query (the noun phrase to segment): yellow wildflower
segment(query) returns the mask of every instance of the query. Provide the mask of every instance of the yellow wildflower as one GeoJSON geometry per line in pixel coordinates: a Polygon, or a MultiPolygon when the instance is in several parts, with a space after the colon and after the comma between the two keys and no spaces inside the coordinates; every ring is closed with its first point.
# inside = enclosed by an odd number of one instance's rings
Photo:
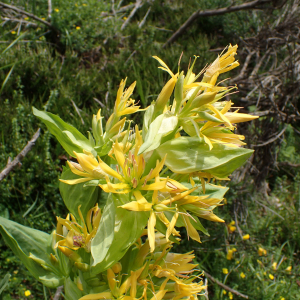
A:
{"type": "Polygon", "coordinates": [[[242,271],[240,274],[240,276],[243,280],[246,276],[242,271]]]}
{"type": "Polygon", "coordinates": [[[82,28],[80,26],[76,26],[76,30],[80,30],[82,28]]]}
{"type": "MultiPolygon", "coordinates": [[[[68,214],[67,218],[63,219],[57,216],[57,229],[56,231],[57,239],[56,247],[60,247],[59,249],[64,252],[64,250],[68,251],[64,247],[76,250],[80,248],[84,248],[89,253],[91,249],[91,241],[95,236],[99,226],[101,218],[101,209],[99,209],[97,205],[88,211],[85,221],[80,210],[80,205],[78,208],[78,212],[83,225],[83,226],[78,224],[75,218],[72,214],[68,214]]],[[[71,254],[70,250],[68,253],[71,254]]]]}
{"type": "Polygon", "coordinates": [[[224,290],[222,291],[225,296],[227,293],[227,292],[228,291],[224,290]]]}
{"type": "Polygon", "coordinates": [[[289,272],[292,270],[292,266],[288,266],[285,270],[289,272]]]}
{"type": "Polygon", "coordinates": [[[57,8],[54,9],[55,12],[59,12],[59,9],[57,8]]]}
{"type": "Polygon", "coordinates": [[[232,260],[234,251],[231,249],[229,250],[228,250],[226,258],[228,260],[232,260]]]}
{"type": "Polygon", "coordinates": [[[281,296],[280,295],[280,300],[285,300],[285,298],[281,296]]]}
{"type": "Polygon", "coordinates": [[[30,290],[26,290],[24,293],[25,296],[28,297],[32,294],[31,293],[30,290]]]}
{"type": "Polygon", "coordinates": [[[277,270],[277,262],[274,262],[272,265],[272,269],[275,270],[277,270]]]}
{"type": "Polygon", "coordinates": [[[269,274],[269,277],[272,281],[274,278],[275,277],[271,274],[269,274]]]}
{"type": "Polygon", "coordinates": [[[250,235],[248,234],[244,235],[242,238],[244,239],[242,240],[246,240],[250,239],[250,235]]]}
{"type": "Polygon", "coordinates": [[[267,251],[264,249],[260,247],[259,246],[258,252],[259,256],[262,256],[265,255],[263,256],[267,255],[267,251]]]}
{"type": "Polygon", "coordinates": [[[211,84],[215,85],[216,82],[219,75],[228,71],[238,66],[240,66],[239,65],[238,61],[235,61],[235,57],[238,46],[237,45],[233,46],[232,47],[231,44],[228,47],[227,52],[218,57],[211,65],[207,68],[202,81],[205,82],[211,83],[211,84]]]}
{"type": "Polygon", "coordinates": [[[16,33],[16,31],[11,31],[11,34],[15,35],[16,33]]]}
{"type": "Polygon", "coordinates": [[[228,293],[229,299],[233,299],[233,294],[230,292],[228,293]]]}
{"type": "Polygon", "coordinates": [[[223,274],[226,274],[224,275],[228,274],[228,269],[227,268],[223,268],[222,270],[223,274]]]}
{"type": "Polygon", "coordinates": [[[232,233],[236,230],[236,227],[231,225],[229,225],[228,228],[229,232],[232,233]]]}
{"type": "MultiPolygon", "coordinates": [[[[73,162],[71,161],[67,161],[68,164],[72,172],[77,175],[82,176],[83,178],[68,180],[66,180],[60,179],[61,182],[72,185],[88,181],[95,179],[104,179],[107,175],[103,170],[101,167],[101,162],[98,162],[97,160],[92,153],[87,151],[83,150],[84,153],[76,153],[74,150],[74,153],[78,161],[78,163],[73,162]]],[[[98,156],[98,160],[101,161],[99,157],[98,156]]]]}

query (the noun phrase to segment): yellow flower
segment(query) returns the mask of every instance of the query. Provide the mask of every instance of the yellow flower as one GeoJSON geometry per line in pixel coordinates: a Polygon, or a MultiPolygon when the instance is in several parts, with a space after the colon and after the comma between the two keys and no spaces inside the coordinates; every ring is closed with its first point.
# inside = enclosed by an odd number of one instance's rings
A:
{"type": "Polygon", "coordinates": [[[285,270],[289,272],[292,270],[292,266],[288,266],[285,270]]]}
{"type": "Polygon", "coordinates": [[[85,3],[83,3],[82,6],[87,6],[87,4],[85,3]]]}
{"type": "Polygon", "coordinates": [[[16,31],[11,31],[11,34],[15,35],[16,33],[16,31]]]}
{"type": "MultiPolygon", "coordinates": [[[[143,155],[144,154],[138,155],[139,149],[143,142],[142,138],[139,132],[138,126],[136,124],[135,131],[136,136],[134,149],[130,150],[126,155],[117,140],[116,141],[113,147],[113,154],[118,164],[116,167],[117,171],[114,170],[99,158],[100,162],[99,163],[101,169],[108,175],[119,181],[118,183],[111,183],[108,176],[105,177],[107,184],[102,184],[98,185],[107,193],[119,193],[124,194],[132,192],[136,200],[139,201],[136,205],[140,204],[144,205],[146,200],[141,193],[141,191],[151,191],[164,189],[166,185],[166,180],[162,181],[158,179],[155,183],[148,184],[148,182],[157,177],[163,166],[165,159],[157,163],[156,167],[149,172],[149,174],[143,176],[145,168],[145,161],[143,155]]],[[[137,207],[137,211],[144,210],[137,207]]],[[[147,210],[152,206],[149,202],[149,206],[147,210]]],[[[125,208],[129,210],[129,207],[125,208]]]]}
{"type": "Polygon", "coordinates": [[[274,262],[272,265],[272,269],[275,270],[277,269],[277,262],[274,262]]]}
{"type": "Polygon", "coordinates": [[[269,274],[269,277],[272,281],[274,278],[275,277],[271,274],[269,274]]]}
{"type": "Polygon", "coordinates": [[[224,290],[222,291],[225,296],[227,293],[227,292],[228,291],[224,290]]]}
{"type": "Polygon", "coordinates": [[[132,114],[140,110],[140,106],[136,106],[135,104],[135,100],[131,99],[130,96],[131,96],[136,85],[136,81],[131,84],[128,89],[124,91],[125,86],[127,79],[127,77],[125,80],[121,80],[121,81],[117,94],[113,113],[109,118],[106,124],[106,135],[111,133],[109,131],[117,124],[120,117],[128,114],[132,114]]]}
{"type": "Polygon", "coordinates": [[[57,8],[54,9],[55,12],[59,12],[59,9],[57,8]]]}
{"type": "Polygon", "coordinates": [[[80,26],[76,26],[76,30],[80,30],[82,28],[80,26]]]}
{"type": "Polygon", "coordinates": [[[29,20],[29,17],[25,17],[24,20],[29,20]]]}
{"type": "Polygon", "coordinates": [[[45,20],[47,19],[43,17],[43,18],[40,19],[45,20]]]}
{"type": "Polygon", "coordinates": [[[250,235],[248,234],[244,235],[242,238],[244,239],[242,240],[246,240],[250,239],[250,235]]]}
{"type": "Polygon", "coordinates": [[[228,293],[229,299],[233,299],[233,294],[230,292],[228,293]]]}
{"type": "Polygon", "coordinates": [[[223,274],[226,274],[224,275],[228,274],[228,269],[227,268],[223,268],[222,270],[223,274]]]}
{"type": "Polygon", "coordinates": [[[236,229],[236,227],[231,225],[229,225],[228,228],[229,232],[231,233],[235,231],[236,229]]]}
{"type": "Polygon", "coordinates": [[[280,295],[280,300],[285,300],[285,298],[281,296],[280,295]]]}
{"type": "Polygon", "coordinates": [[[25,296],[28,297],[32,294],[31,293],[30,290],[26,290],[24,293],[25,296]]]}
{"type": "Polygon", "coordinates": [[[77,175],[82,176],[83,178],[68,180],[66,180],[60,179],[61,182],[72,185],[88,181],[95,179],[104,179],[107,174],[102,170],[101,165],[101,161],[99,157],[98,156],[99,163],[92,153],[87,151],[83,150],[84,153],[76,153],[74,150],[74,153],[78,161],[78,163],[73,162],[71,161],[67,161],[68,164],[72,172],[77,175]]]}
{"type": "Polygon", "coordinates": [[[246,276],[242,271],[240,274],[240,276],[243,280],[246,276]]]}
{"type": "Polygon", "coordinates": [[[231,221],[229,225],[232,226],[234,226],[235,225],[235,221],[231,221]]]}
{"type": "Polygon", "coordinates": [[[267,251],[264,249],[260,247],[259,246],[258,252],[259,256],[262,256],[265,255],[263,256],[267,255],[267,251]]]}
{"type": "MultiPolygon", "coordinates": [[[[240,66],[239,65],[238,61],[235,61],[235,57],[238,46],[237,45],[233,46],[232,47],[231,44],[228,47],[227,52],[218,57],[207,69],[205,73],[203,78],[203,82],[207,82],[213,84],[214,86],[216,82],[219,75],[228,71],[238,66],[240,66]]],[[[225,48],[223,52],[224,52],[226,48],[225,48]]]]}
{"type": "Polygon", "coordinates": [[[226,258],[228,260],[232,260],[234,251],[231,249],[229,250],[228,250],[226,258]]]}
{"type": "Polygon", "coordinates": [[[75,218],[72,214],[68,214],[67,218],[63,219],[57,216],[57,221],[56,238],[57,242],[55,247],[59,247],[60,250],[65,253],[64,250],[73,255],[73,252],[68,251],[65,247],[73,250],[77,250],[80,248],[84,248],[89,253],[91,249],[91,241],[95,236],[99,226],[101,218],[101,209],[99,209],[97,205],[88,211],[85,221],[80,210],[80,206],[78,207],[78,211],[81,221],[82,226],[78,224],[75,218]]]}

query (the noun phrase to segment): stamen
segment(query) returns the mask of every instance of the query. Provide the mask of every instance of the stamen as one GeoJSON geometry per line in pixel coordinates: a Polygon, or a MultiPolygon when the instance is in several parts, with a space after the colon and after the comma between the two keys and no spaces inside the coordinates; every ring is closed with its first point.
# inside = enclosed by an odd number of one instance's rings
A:
{"type": "Polygon", "coordinates": [[[138,183],[136,178],[133,178],[132,181],[132,185],[134,189],[137,187],[138,183]]]}
{"type": "Polygon", "coordinates": [[[128,167],[127,172],[128,177],[130,177],[131,171],[130,167],[128,167]]]}
{"type": "Polygon", "coordinates": [[[116,165],[116,169],[118,174],[120,174],[119,167],[120,166],[116,165]]]}

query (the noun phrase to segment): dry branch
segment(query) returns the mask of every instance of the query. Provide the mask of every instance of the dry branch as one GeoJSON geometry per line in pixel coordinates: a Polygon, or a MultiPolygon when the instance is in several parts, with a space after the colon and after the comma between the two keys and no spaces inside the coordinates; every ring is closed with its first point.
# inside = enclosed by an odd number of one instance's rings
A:
{"type": "Polygon", "coordinates": [[[207,17],[221,15],[232,12],[237,12],[235,11],[254,9],[260,8],[263,4],[273,2],[269,0],[256,0],[251,2],[240,4],[242,5],[231,6],[223,8],[213,10],[209,10],[203,11],[199,10],[193,13],[183,25],[173,34],[163,46],[164,47],[172,43],[187,30],[188,27],[197,19],[201,17],[207,17]]]}
{"type": "Polygon", "coordinates": [[[59,300],[61,294],[63,289],[63,286],[59,286],[57,289],[55,294],[53,300],[59,300]]]}
{"type": "Polygon", "coordinates": [[[143,5],[142,0],[137,0],[135,5],[133,9],[124,23],[123,23],[121,27],[121,31],[128,25],[131,19],[139,8],[143,5]]]}
{"type": "Polygon", "coordinates": [[[40,132],[40,127],[36,132],[32,138],[22,150],[15,158],[12,162],[9,161],[7,165],[2,171],[0,174],[0,181],[2,181],[16,166],[21,164],[21,162],[34,145],[39,136],[40,132]]]}
{"type": "Polygon", "coordinates": [[[55,31],[57,31],[57,29],[56,28],[52,26],[52,24],[38,17],[33,14],[27,12],[14,6],[6,4],[7,3],[0,2],[0,7],[1,7],[12,10],[20,14],[26,15],[27,16],[41,23],[42,23],[51,29],[55,31]]]}
{"type": "Polygon", "coordinates": [[[216,279],[209,274],[205,271],[204,274],[208,279],[212,281],[212,282],[217,284],[224,289],[240,297],[247,299],[249,298],[248,296],[241,293],[227,286],[216,279]]]}

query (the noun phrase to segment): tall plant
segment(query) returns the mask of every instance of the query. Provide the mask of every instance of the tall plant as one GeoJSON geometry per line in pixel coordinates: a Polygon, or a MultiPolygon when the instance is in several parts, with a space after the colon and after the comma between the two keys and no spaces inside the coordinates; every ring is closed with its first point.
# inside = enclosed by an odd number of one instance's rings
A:
{"type": "Polygon", "coordinates": [[[230,110],[233,102],[223,99],[234,87],[221,86],[217,82],[218,76],[238,66],[235,58],[237,47],[229,45],[215,61],[196,75],[192,72],[197,58],[185,73],[179,70],[175,75],[160,58],[153,56],[160,64],[160,69],[169,73],[171,78],[165,85],[155,101],[143,110],[131,97],[135,87],[135,81],[126,89],[126,79],[121,81],[118,91],[113,113],[105,123],[100,111],[92,117],[92,130],[87,137],[55,115],[33,108],[34,115],[41,119],[72,158],[63,170],[60,181],[60,193],[69,212],[66,218],[57,217],[57,228],[50,235],[0,217],[0,230],[6,242],[25,265],[32,275],[48,287],[64,286],[66,299],[74,300],[103,299],[195,299],[202,294],[205,287],[193,261],[194,255],[190,252],[185,254],[171,253],[173,243],[180,243],[180,227],[185,227],[188,236],[194,240],[200,242],[199,231],[208,235],[199,218],[217,222],[225,222],[213,213],[213,209],[220,204],[227,189],[210,183],[211,179],[227,180],[229,175],[246,161],[253,151],[242,147],[244,137],[233,132],[236,123],[252,120],[256,117],[230,110]],[[145,110],[142,130],[124,116],[145,110]]]}

